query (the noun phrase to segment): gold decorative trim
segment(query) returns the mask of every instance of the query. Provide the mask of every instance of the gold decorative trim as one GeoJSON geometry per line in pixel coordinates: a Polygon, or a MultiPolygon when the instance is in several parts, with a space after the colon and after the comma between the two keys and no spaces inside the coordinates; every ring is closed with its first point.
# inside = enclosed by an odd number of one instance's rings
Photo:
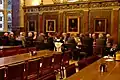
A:
{"type": "MultiPolygon", "coordinates": [[[[59,11],[64,10],[62,11],[66,10],[69,10],[74,9],[72,10],[79,9],[77,10],[82,9],[83,9],[84,12],[84,9],[88,9],[92,8],[90,9],[99,8],[104,8],[102,9],[107,8],[119,7],[120,5],[120,3],[116,1],[96,1],[94,2],[82,2],[72,3],[66,4],[62,4],[56,5],[58,4],[44,5],[35,6],[31,6],[27,7],[29,6],[23,7],[24,11],[29,13],[30,12],[40,12],[44,11],[42,12],[51,11],[59,11]]],[[[115,9],[116,11],[116,8],[115,9]]]]}

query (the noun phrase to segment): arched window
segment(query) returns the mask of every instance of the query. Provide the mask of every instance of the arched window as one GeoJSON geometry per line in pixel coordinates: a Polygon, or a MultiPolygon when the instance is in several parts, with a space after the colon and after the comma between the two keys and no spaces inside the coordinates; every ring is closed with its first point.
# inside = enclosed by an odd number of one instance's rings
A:
{"type": "Polygon", "coordinates": [[[8,31],[11,31],[12,29],[12,15],[9,11],[8,16],[8,31]]]}
{"type": "Polygon", "coordinates": [[[12,25],[12,0],[0,0],[0,32],[5,30],[6,32],[6,30],[11,31],[12,25]]]}
{"type": "Polygon", "coordinates": [[[12,29],[12,0],[8,0],[7,3],[8,4],[7,9],[8,15],[7,13],[7,17],[8,23],[7,21],[8,25],[7,23],[8,27],[8,31],[11,31],[12,29]]]}
{"type": "Polygon", "coordinates": [[[3,9],[4,7],[4,1],[2,0],[0,0],[0,9],[3,9]]]}
{"type": "Polygon", "coordinates": [[[12,0],[8,0],[7,3],[8,1],[8,8],[6,9],[11,10],[12,8],[12,0]]]}
{"type": "Polygon", "coordinates": [[[0,12],[0,31],[3,31],[4,27],[4,17],[3,12],[0,12]]]}

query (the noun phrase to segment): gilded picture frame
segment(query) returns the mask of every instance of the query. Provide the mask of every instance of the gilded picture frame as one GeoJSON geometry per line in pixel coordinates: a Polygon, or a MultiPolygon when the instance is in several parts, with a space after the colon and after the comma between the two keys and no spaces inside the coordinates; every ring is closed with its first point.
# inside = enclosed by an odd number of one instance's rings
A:
{"type": "Polygon", "coordinates": [[[103,18],[95,18],[94,21],[94,32],[97,33],[106,33],[107,21],[107,19],[103,18]]]}
{"type": "Polygon", "coordinates": [[[36,20],[29,20],[28,23],[28,27],[27,27],[29,32],[34,31],[36,31],[36,20]]]}
{"type": "Polygon", "coordinates": [[[46,32],[55,32],[56,30],[56,20],[46,20],[46,32]]]}
{"type": "Polygon", "coordinates": [[[77,16],[68,16],[67,19],[67,33],[79,33],[80,22],[80,18],[77,16]]]}

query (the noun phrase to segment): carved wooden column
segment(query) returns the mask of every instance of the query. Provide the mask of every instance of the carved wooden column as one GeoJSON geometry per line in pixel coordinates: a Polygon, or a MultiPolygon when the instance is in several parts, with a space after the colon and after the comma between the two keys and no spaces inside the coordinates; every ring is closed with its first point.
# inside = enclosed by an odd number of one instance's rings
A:
{"type": "Polygon", "coordinates": [[[58,32],[63,32],[63,11],[60,11],[59,14],[59,18],[58,22],[59,20],[58,25],[59,25],[58,32]]]}
{"type": "Polygon", "coordinates": [[[8,19],[7,14],[8,16],[7,9],[7,4],[8,6],[7,2],[8,4],[7,0],[4,0],[4,10],[5,8],[4,13],[4,31],[8,31],[8,20],[7,17],[8,19]]]}
{"type": "Polygon", "coordinates": [[[114,43],[118,43],[118,26],[119,16],[118,18],[119,14],[119,8],[113,8],[113,21],[112,34],[114,41],[114,43]]]}
{"type": "Polygon", "coordinates": [[[89,30],[89,10],[84,10],[84,31],[82,32],[88,32],[89,30]]]}
{"type": "Polygon", "coordinates": [[[25,6],[24,1],[22,0],[20,0],[20,6],[19,10],[20,22],[20,28],[22,32],[24,29],[24,13],[23,6],[25,6]]]}
{"type": "Polygon", "coordinates": [[[39,29],[40,33],[42,33],[44,32],[43,21],[43,17],[42,13],[39,13],[39,27],[40,31],[39,29]]]}

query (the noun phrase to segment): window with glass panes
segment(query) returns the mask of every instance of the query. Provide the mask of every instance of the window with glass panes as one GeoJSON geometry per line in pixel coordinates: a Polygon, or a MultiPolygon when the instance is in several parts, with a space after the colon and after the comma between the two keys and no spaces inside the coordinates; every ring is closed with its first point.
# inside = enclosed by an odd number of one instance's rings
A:
{"type": "Polygon", "coordinates": [[[12,23],[12,0],[0,0],[0,31],[4,31],[4,29],[5,25],[3,24],[7,24],[7,30],[10,31],[11,31],[12,23]],[[7,14],[5,14],[6,11],[7,14]],[[7,19],[5,19],[6,16],[7,19]]]}

